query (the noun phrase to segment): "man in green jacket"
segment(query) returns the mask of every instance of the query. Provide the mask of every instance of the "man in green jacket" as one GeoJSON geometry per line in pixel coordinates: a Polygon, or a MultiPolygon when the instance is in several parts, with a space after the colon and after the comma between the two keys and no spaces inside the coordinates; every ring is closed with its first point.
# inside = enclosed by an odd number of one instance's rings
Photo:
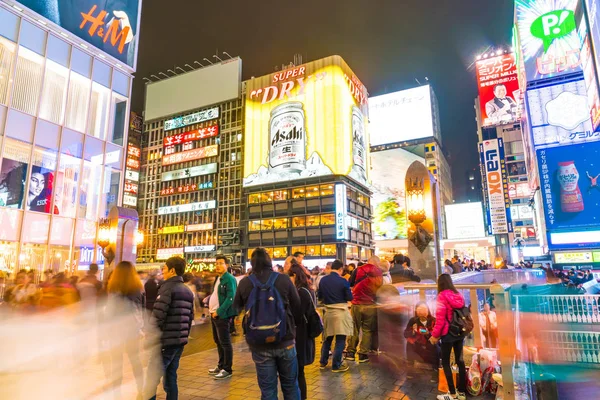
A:
{"type": "Polygon", "coordinates": [[[216,258],[216,272],[218,276],[215,282],[214,288],[209,300],[209,309],[211,317],[213,337],[218,349],[219,358],[218,367],[209,370],[209,374],[218,380],[230,378],[232,374],[233,350],[230,333],[230,329],[231,317],[238,315],[233,308],[233,301],[237,287],[236,279],[228,272],[228,261],[226,257],[219,254],[216,258]]]}

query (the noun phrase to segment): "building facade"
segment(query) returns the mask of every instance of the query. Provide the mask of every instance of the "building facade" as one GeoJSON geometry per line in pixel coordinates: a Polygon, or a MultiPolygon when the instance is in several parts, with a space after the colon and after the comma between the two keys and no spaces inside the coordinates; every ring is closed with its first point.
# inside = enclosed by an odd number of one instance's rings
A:
{"type": "Polygon", "coordinates": [[[35,7],[35,2],[24,1],[11,6],[0,2],[0,249],[0,270],[9,273],[20,269],[77,271],[86,269],[90,262],[103,261],[96,243],[98,218],[106,217],[110,208],[121,204],[132,76],[135,66],[138,14],[138,3],[129,11],[133,42],[123,43],[123,56],[108,43],[101,45],[78,27],[82,21],[59,21],[35,7]]]}

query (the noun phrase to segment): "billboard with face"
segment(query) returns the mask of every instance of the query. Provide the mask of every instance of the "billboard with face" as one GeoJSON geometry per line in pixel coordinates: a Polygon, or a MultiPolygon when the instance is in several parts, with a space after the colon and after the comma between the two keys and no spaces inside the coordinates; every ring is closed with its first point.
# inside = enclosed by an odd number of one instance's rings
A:
{"type": "Polygon", "coordinates": [[[346,175],[363,184],[367,184],[369,141],[367,130],[367,109],[368,95],[366,89],[340,56],[333,56],[248,81],[245,117],[245,150],[243,187],[319,176],[346,175]]]}
{"type": "Polygon", "coordinates": [[[20,0],[21,4],[69,32],[75,35],[120,61],[134,68],[137,51],[138,35],[138,25],[141,1],[136,0],[20,0]]]}
{"type": "Polygon", "coordinates": [[[519,119],[518,110],[518,103],[520,100],[520,91],[514,54],[503,54],[497,56],[477,61],[476,64],[476,72],[479,91],[480,112],[483,126],[489,126],[513,123],[519,119]]]}

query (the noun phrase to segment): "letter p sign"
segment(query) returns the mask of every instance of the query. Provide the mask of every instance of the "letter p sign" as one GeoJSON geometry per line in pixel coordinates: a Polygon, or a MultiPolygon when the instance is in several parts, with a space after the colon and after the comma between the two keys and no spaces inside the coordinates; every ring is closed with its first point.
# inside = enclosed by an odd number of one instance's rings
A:
{"type": "Polygon", "coordinates": [[[543,41],[544,48],[544,52],[546,52],[554,40],[564,37],[576,29],[576,25],[574,12],[570,10],[556,10],[540,16],[532,23],[530,30],[531,34],[543,41]]]}

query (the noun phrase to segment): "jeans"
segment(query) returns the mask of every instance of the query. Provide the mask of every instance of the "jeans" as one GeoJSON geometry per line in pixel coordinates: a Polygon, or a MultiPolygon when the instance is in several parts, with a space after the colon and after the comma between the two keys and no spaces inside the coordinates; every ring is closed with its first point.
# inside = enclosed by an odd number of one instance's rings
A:
{"type": "Polygon", "coordinates": [[[232,374],[233,350],[230,333],[230,318],[225,319],[217,318],[218,319],[211,318],[212,330],[214,340],[217,345],[219,359],[218,364],[218,368],[232,374]]]}
{"type": "Polygon", "coordinates": [[[347,353],[351,354],[355,354],[359,343],[360,330],[362,329],[362,339],[360,342],[359,354],[367,355],[372,346],[373,335],[377,330],[377,310],[375,306],[367,305],[352,305],[352,316],[354,324],[354,332],[348,343],[347,353]]]}
{"type": "Polygon", "coordinates": [[[463,357],[463,352],[464,340],[462,339],[451,341],[447,341],[442,338],[441,353],[442,364],[448,385],[450,394],[456,394],[456,389],[460,392],[466,393],[466,369],[463,357]],[[454,349],[455,359],[459,369],[459,373],[457,383],[457,389],[455,388],[450,362],[450,357],[452,349],[454,349]]]}
{"type": "Polygon", "coordinates": [[[287,348],[267,350],[252,350],[252,356],[256,369],[258,382],[261,392],[261,400],[278,400],[278,386],[277,379],[278,373],[284,398],[284,400],[296,400],[300,399],[300,393],[297,379],[298,377],[298,366],[295,346],[293,345],[287,348]]]}
{"type": "MultiPolygon", "coordinates": [[[[346,343],[346,335],[336,335],[335,338],[336,341],[333,353],[333,359],[332,368],[337,369],[341,366],[342,362],[343,351],[346,343]]],[[[334,337],[329,335],[323,343],[321,351],[320,365],[327,365],[329,358],[329,354],[334,337]]]]}
{"type": "Polygon", "coordinates": [[[173,347],[163,347],[161,350],[161,357],[155,357],[150,360],[150,364],[148,369],[149,375],[147,379],[148,389],[151,395],[150,400],[156,400],[156,388],[160,380],[161,374],[152,374],[153,371],[161,371],[163,376],[163,386],[167,400],[178,400],[177,374],[180,358],[183,352],[184,346],[175,346],[173,347]]]}

